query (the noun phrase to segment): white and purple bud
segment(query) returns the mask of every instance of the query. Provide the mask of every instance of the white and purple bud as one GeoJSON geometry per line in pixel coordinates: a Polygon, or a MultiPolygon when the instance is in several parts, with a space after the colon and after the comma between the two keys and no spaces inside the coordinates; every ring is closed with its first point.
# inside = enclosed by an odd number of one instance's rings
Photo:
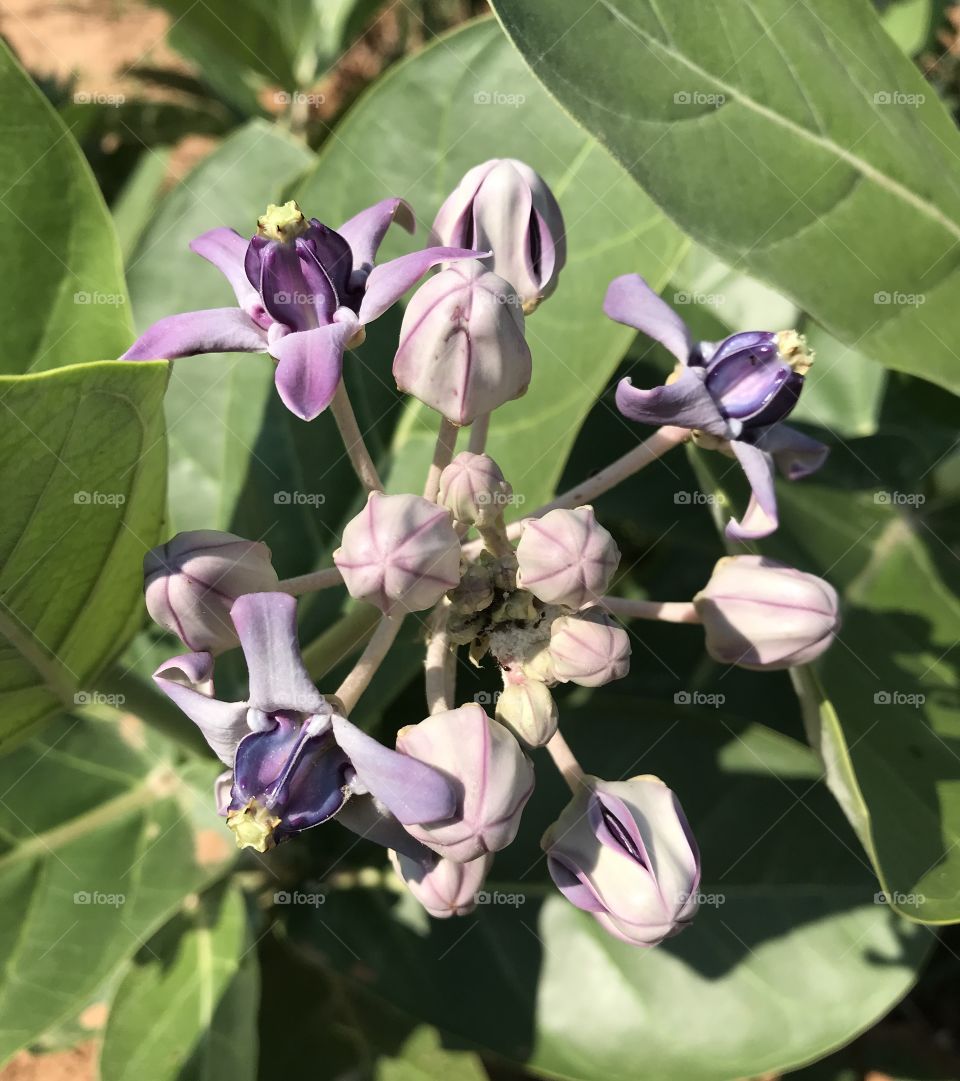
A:
{"type": "Polygon", "coordinates": [[[559,617],[552,623],[549,647],[553,675],[559,682],[572,682],[584,687],[597,687],[626,676],[629,670],[631,648],[628,633],[598,608],[591,608],[579,614],[559,617]]]}
{"type": "Polygon", "coordinates": [[[499,521],[512,495],[512,489],[496,462],[486,454],[477,454],[467,451],[457,455],[441,473],[439,485],[438,502],[449,509],[456,521],[485,528],[493,525],[499,521]]]}
{"type": "Polygon", "coordinates": [[[516,836],[522,810],[533,791],[534,781],[533,767],[514,736],[503,726],[490,719],[479,705],[469,704],[456,709],[435,714],[418,724],[401,729],[397,737],[397,750],[430,766],[454,782],[458,797],[457,808],[453,817],[442,822],[408,826],[408,832],[433,851],[457,862],[468,862],[506,847],[516,836]]]}
{"type": "Polygon", "coordinates": [[[519,299],[508,282],[475,261],[465,261],[442,271],[419,287],[405,310],[393,371],[398,388],[423,402],[457,425],[464,425],[527,392],[532,373],[531,354],[524,335],[524,317],[519,299]]]}
{"type": "Polygon", "coordinates": [[[460,581],[460,543],[448,510],[416,495],[387,495],[371,491],[365,507],[344,529],[341,546],[332,556],[352,597],[375,605],[386,614],[424,610],[431,607],[460,581]]]}
{"type": "Polygon", "coordinates": [[[547,183],[526,164],[515,159],[494,159],[470,169],[441,207],[433,226],[433,232],[439,243],[493,251],[491,268],[511,284],[522,299],[524,312],[529,314],[556,288],[557,280],[566,258],[565,226],[560,208],[547,183]]]}
{"type": "Polygon", "coordinates": [[[540,747],[545,745],[558,730],[558,708],[546,684],[536,679],[529,679],[518,673],[519,678],[512,678],[510,673],[505,673],[506,685],[497,700],[495,716],[498,721],[509,729],[521,742],[529,747],[540,747]]]}
{"type": "Polygon", "coordinates": [[[233,603],[240,595],[276,590],[279,578],[271,563],[271,552],[265,544],[246,540],[231,533],[202,530],[177,533],[168,543],[149,550],[144,559],[144,587],[146,607],[155,622],[178,637],[191,650],[208,652],[215,655],[239,645],[239,640],[229,613],[233,603]]]}
{"type": "Polygon", "coordinates": [[[439,918],[468,915],[476,908],[477,898],[493,860],[492,854],[486,854],[468,862],[457,862],[428,851],[419,859],[390,850],[389,855],[392,866],[409,891],[432,917],[439,918]]]}
{"type": "Polygon", "coordinates": [[[761,556],[743,555],[719,559],[706,587],[695,596],[693,602],[705,630],[707,653],[717,661],[750,669],[780,669],[811,662],[827,649],[835,637],[840,625],[838,596],[833,587],[821,578],[761,556]]]}
{"type": "Polygon", "coordinates": [[[602,598],[619,563],[620,552],[611,534],[597,522],[592,507],[585,506],[574,509],[556,509],[539,518],[525,520],[516,553],[519,566],[517,584],[545,603],[562,605],[575,610],[602,598]]]}
{"type": "Polygon", "coordinates": [[[541,842],[553,881],[568,900],[583,911],[589,912],[606,931],[630,945],[653,946],[683,930],[694,918],[700,879],[700,852],[675,794],[655,776],[640,776],[621,782],[607,782],[591,777],[585,778],[586,788],[572,799],[555,823],[546,830],[541,842]]]}

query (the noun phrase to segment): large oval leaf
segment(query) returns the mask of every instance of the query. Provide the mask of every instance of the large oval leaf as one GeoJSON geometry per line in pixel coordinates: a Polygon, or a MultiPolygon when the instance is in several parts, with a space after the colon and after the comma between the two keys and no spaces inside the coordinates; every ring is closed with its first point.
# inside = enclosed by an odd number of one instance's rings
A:
{"type": "MultiPolygon", "coordinates": [[[[488,446],[528,508],[550,497],[580,425],[629,345],[633,333],[603,317],[601,306],[607,283],[618,274],[635,270],[656,283],[664,283],[682,251],[685,241],[601,148],[572,122],[533,79],[493,21],[485,20],[448,35],[410,60],[394,68],[365,95],[322,149],[316,168],[298,189],[300,203],[333,223],[390,194],[408,198],[419,217],[421,242],[441,203],[467,169],[491,157],[520,157],[548,179],[559,200],[566,220],[569,259],[554,295],[527,319],[527,334],[534,358],[534,377],[527,395],[496,412],[488,446]]],[[[397,429],[393,448],[398,457],[390,482],[395,490],[419,490],[432,452],[439,417],[412,401],[397,429]]],[[[394,386],[390,370],[396,343],[396,321],[387,334],[373,332],[353,363],[362,366],[374,391],[394,386]]],[[[410,242],[401,236],[388,236],[383,256],[399,254],[410,242]]]]}
{"type": "Polygon", "coordinates": [[[119,356],[129,343],[130,319],[119,248],[109,213],[80,148],[44,96],[14,58],[6,44],[0,40],[0,95],[6,115],[0,159],[0,232],[5,238],[4,317],[0,325],[0,373],[44,370],[67,364],[119,356]]]}
{"type": "Polygon", "coordinates": [[[956,181],[957,132],[934,92],[885,32],[867,0],[715,0],[694,4],[660,4],[652,0],[601,0],[585,9],[572,26],[569,6],[561,0],[493,0],[501,20],[537,75],[584,126],[604,143],[663,208],[697,240],[781,289],[837,337],[887,366],[919,375],[960,391],[960,371],[952,345],[960,336],[960,310],[955,302],[960,254],[960,186],[956,181]]]}
{"type": "Polygon", "coordinates": [[[52,713],[96,692],[89,680],[125,645],[142,621],[142,557],[157,538],[163,514],[166,463],[162,403],[167,377],[166,363],[99,362],[30,376],[0,377],[0,399],[4,416],[0,431],[0,485],[6,496],[0,531],[0,747],[52,713]]]}
{"type": "Polygon", "coordinates": [[[118,726],[112,722],[69,719],[56,724],[0,762],[0,902],[5,916],[0,927],[0,1061],[83,1008],[102,985],[180,905],[184,897],[222,871],[231,853],[210,802],[213,765],[178,764],[169,745],[129,716],[118,726]]]}

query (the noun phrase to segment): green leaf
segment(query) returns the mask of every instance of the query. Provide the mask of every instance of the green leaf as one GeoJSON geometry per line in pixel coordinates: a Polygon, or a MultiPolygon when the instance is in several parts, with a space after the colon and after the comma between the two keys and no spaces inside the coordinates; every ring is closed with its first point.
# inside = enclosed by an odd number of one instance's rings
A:
{"type": "MultiPolygon", "coordinates": [[[[404,195],[418,213],[421,246],[438,207],[467,169],[491,157],[520,157],[543,175],[558,196],[566,221],[569,258],[554,295],[527,319],[527,334],[535,362],[530,392],[496,412],[488,447],[529,509],[551,496],[579,427],[629,345],[633,332],[604,318],[601,304],[608,281],[621,272],[638,271],[657,284],[665,283],[685,244],[682,238],[616,164],[555,105],[526,70],[494,22],[484,20],[454,32],[388,72],[353,108],[321,151],[316,167],[298,188],[298,198],[307,213],[318,207],[334,223],[388,195],[404,195]]],[[[396,491],[421,488],[436,434],[439,416],[411,401],[396,429],[390,487],[396,491]]],[[[391,365],[396,344],[396,321],[388,321],[389,333],[378,322],[355,358],[374,394],[392,387],[391,365]]],[[[410,250],[410,240],[393,230],[384,246],[382,259],[410,250]]]]}
{"type": "Polygon", "coordinates": [[[926,43],[931,27],[933,8],[931,0],[894,0],[880,14],[883,27],[902,51],[909,56],[915,55],[926,43]]]}
{"type": "Polygon", "coordinates": [[[907,991],[934,938],[928,930],[900,922],[876,900],[876,883],[855,839],[823,785],[815,756],[800,743],[758,725],[733,722],[719,710],[698,711],[608,693],[594,695],[585,706],[563,709],[565,734],[588,771],[608,778],[649,771],[665,779],[679,795],[701,848],[704,871],[701,908],[691,928],[652,950],[628,947],[604,933],[590,916],[570,906],[551,886],[536,841],[570,796],[545,760],[516,844],[497,855],[486,890],[488,900],[470,917],[431,922],[409,896],[374,888],[326,889],[323,908],[284,907],[293,946],[401,1009],[449,1033],[448,1047],[462,1041],[494,1051],[546,1076],[623,1081],[641,1076],[671,1081],[716,1081],[775,1073],[825,1054],[871,1024],[907,991]]]}
{"type": "Polygon", "coordinates": [[[3,152],[0,158],[0,227],[7,254],[4,277],[4,315],[0,329],[0,373],[38,371],[78,362],[119,356],[130,343],[130,320],[118,245],[109,214],[82,152],[47,100],[21,67],[4,42],[0,41],[0,99],[4,101],[3,152]]]}
{"type": "Polygon", "coordinates": [[[109,1017],[100,1059],[101,1081],[187,1081],[195,1077],[210,1081],[252,1081],[256,1077],[257,1045],[258,966],[251,942],[244,897],[235,886],[188,898],[188,904],[139,951],[117,991],[109,1017]]]}
{"type": "Polygon", "coordinates": [[[488,1075],[477,1055],[469,1052],[444,1050],[439,1034],[428,1025],[420,1025],[408,1038],[396,1055],[385,1056],[379,1060],[375,1076],[377,1081],[446,1081],[453,1076],[459,1081],[487,1081],[488,1075]]]}
{"type": "Polygon", "coordinates": [[[82,695],[93,695],[97,673],[130,639],[142,621],[142,557],[157,539],[163,513],[166,460],[161,398],[167,381],[167,364],[110,361],[59,369],[38,375],[0,377],[0,486],[6,494],[0,539],[0,747],[24,735],[34,725],[82,695]]]}
{"type": "Polygon", "coordinates": [[[156,151],[146,151],[142,155],[112,207],[112,214],[122,253],[125,261],[130,259],[154,211],[166,178],[170,157],[169,147],[156,151]]]}
{"type": "Polygon", "coordinates": [[[0,761],[0,901],[6,916],[0,929],[0,1061],[78,1011],[121,964],[180,906],[184,897],[222,871],[231,854],[210,799],[213,764],[177,765],[168,744],[129,717],[119,724],[66,718],[0,761]]]}
{"type": "Polygon", "coordinates": [[[493,0],[500,19],[538,77],[570,112],[605,144],[660,206],[697,241],[776,287],[841,340],[888,367],[916,374],[956,391],[960,382],[953,344],[960,335],[960,310],[954,301],[960,258],[960,189],[954,180],[958,140],[953,122],[919,72],[887,35],[867,0],[711,0],[707,3],[662,5],[652,0],[599,0],[571,25],[569,6],[560,0],[493,0]]]}

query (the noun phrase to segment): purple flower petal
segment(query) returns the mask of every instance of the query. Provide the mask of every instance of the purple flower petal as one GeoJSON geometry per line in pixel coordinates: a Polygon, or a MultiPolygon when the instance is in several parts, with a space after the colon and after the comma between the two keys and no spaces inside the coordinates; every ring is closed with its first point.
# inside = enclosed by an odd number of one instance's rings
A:
{"type": "Polygon", "coordinates": [[[687,364],[694,349],[694,342],[683,319],[659,297],[643,278],[636,274],[627,274],[614,279],[608,287],[604,302],[604,311],[611,319],[640,330],[663,345],[683,364],[687,364]]]}
{"type": "Polygon", "coordinates": [[[234,291],[239,306],[260,325],[264,326],[263,317],[265,313],[259,294],[249,281],[245,269],[245,260],[249,241],[233,230],[225,227],[218,227],[203,234],[189,243],[190,249],[212,264],[226,277],[234,291]]]}
{"type": "Polygon", "coordinates": [[[231,614],[247,664],[249,676],[249,705],[268,713],[280,710],[287,710],[310,714],[329,714],[329,705],[314,685],[303,664],[298,643],[296,620],[296,600],[284,593],[256,593],[243,595],[233,604],[231,614]]]}
{"type": "Polygon", "coordinates": [[[829,447],[818,441],[787,425],[775,425],[765,430],[755,441],[756,445],[771,455],[781,473],[790,480],[800,479],[817,471],[824,463],[829,453],[829,447]]]}
{"type": "Polygon", "coordinates": [[[407,825],[437,822],[450,818],[455,812],[457,804],[456,792],[449,779],[439,771],[416,759],[383,746],[341,716],[333,715],[333,728],[336,741],[351,760],[359,780],[371,794],[392,812],[400,822],[407,825]]]}
{"type": "Polygon", "coordinates": [[[212,671],[212,657],[207,653],[192,653],[172,658],[160,666],[153,674],[153,678],[160,690],[170,698],[200,729],[209,746],[225,765],[232,767],[238,742],[249,732],[246,723],[247,702],[227,703],[211,697],[197,689],[198,685],[208,684],[212,671]]]}
{"type": "Polygon", "coordinates": [[[490,255],[489,251],[484,252],[452,247],[430,247],[389,261],[374,268],[367,281],[365,294],[359,310],[360,323],[366,324],[374,320],[391,306],[432,267],[444,262],[466,259],[481,259],[490,255]]]}
{"type": "Polygon", "coordinates": [[[276,321],[289,327],[297,333],[317,327],[317,318],[313,300],[305,278],[296,245],[270,241],[260,252],[260,265],[259,290],[266,310],[276,321]]]}
{"type": "Polygon", "coordinates": [[[473,242],[473,201],[483,181],[490,172],[500,164],[500,159],[492,159],[469,170],[441,206],[436,216],[431,232],[431,242],[470,246],[473,242]]]}
{"type": "Polygon", "coordinates": [[[120,359],[133,360],[169,359],[206,353],[251,352],[266,352],[267,334],[246,313],[237,308],[221,308],[179,314],[167,317],[158,321],[139,337],[120,359]]]}
{"type": "Polygon", "coordinates": [[[432,854],[428,849],[410,835],[393,815],[378,808],[374,799],[368,795],[353,795],[337,815],[335,821],[360,836],[386,848],[392,849],[412,859],[428,859],[432,854]]]}
{"type": "Polygon", "coordinates": [[[308,284],[317,295],[316,308],[320,324],[329,322],[335,310],[346,303],[351,294],[350,278],[353,271],[353,256],[349,245],[343,237],[317,220],[312,218],[306,235],[298,238],[295,242],[308,284]]]}
{"type": "Polygon", "coordinates": [[[279,362],[275,377],[276,385],[281,398],[288,409],[305,422],[312,420],[328,406],[335,393],[341,377],[343,352],[359,325],[357,318],[349,309],[340,308],[337,313],[337,321],[312,330],[287,335],[272,344],[271,351],[279,362]]]}
{"type": "Polygon", "coordinates": [[[636,389],[629,378],[621,380],[616,393],[617,408],[627,417],[638,422],[654,425],[670,424],[692,429],[699,429],[721,436],[727,434],[727,424],[705,386],[702,369],[682,367],[673,382],[648,390],[636,389]]]}
{"type": "Polygon", "coordinates": [[[730,444],[751,485],[752,493],[747,509],[741,520],[731,519],[725,529],[726,536],[735,540],[758,539],[772,534],[778,528],[778,518],[774,484],[773,460],[771,455],[758,447],[735,439],[730,444]]]}
{"type": "Polygon", "coordinates": [[[233,783],[233,771],[229,769],[218,775],[214,782],[214,791],[217,814],[223,817],[227,816],[231,799],[231,791],[233,783]]]}
{"type": "Polygon", "coordinates": [[[548,871],[554,883],[567,900],[581,910],[592,913],[601,913],[606,911],[605,905],[597,895],[584,871],[578,872],[561,858],[555,855],[548,855],[547,860],[548,871]]]}
{"type": "Polygon", "coordinates": [[[353,253],[353,269],[367,269],[373,266],[377,251],[390,224],[395,221],[411,235],[415,230],[415,220],[412,208],[405,200],[398,198],[388,198],[362,211],[340,226],[336,231],[349,245],[353,253]]]}

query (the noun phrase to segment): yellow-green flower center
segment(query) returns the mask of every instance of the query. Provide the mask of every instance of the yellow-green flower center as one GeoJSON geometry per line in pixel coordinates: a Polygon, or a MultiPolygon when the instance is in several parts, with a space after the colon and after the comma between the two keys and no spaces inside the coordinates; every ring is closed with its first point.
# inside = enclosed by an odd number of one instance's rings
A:
{"type": "Polygon", "coordinates": [[[241,809],[230,811],[227,816],[227,826],[234,832],[238,848],[251,848],[262,853],[275,846],[274,831],[282,820],[254,799],[250,799],[241,809]]]}
{"type": "Polygon", "coordinates": [[[283,242],[291,242],[299,236],[306,232],[308,224],[296,201],[291,200],[282,205],[269,204],[266,211],[258,220],[258,235],[266,238],[283,242]]]}

